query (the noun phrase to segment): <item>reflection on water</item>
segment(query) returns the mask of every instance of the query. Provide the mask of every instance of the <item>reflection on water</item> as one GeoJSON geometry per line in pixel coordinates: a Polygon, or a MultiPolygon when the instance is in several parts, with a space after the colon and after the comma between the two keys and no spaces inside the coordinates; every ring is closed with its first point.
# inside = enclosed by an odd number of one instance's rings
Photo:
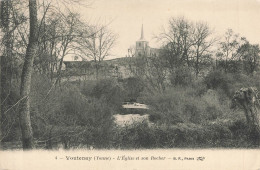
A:
{"type": "Polygon", "coordinates": [[[138,123],[136,122],[140,123],[144,121],[147,121],[148,123],[149,119],[149,115],[147,114],[143,115],[137,114],[130,114],[124,115],[116,114],[115,116],[114,114],[115,122],[116,124],[120,126],[129,125],[134,123],[138,123]]]}

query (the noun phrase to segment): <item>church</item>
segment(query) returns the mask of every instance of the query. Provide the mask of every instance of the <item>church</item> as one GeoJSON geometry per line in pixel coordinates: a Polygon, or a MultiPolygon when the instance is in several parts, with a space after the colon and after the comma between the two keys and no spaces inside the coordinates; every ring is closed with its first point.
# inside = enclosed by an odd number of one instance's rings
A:
{"type": "Polygon", "coordinates": [[[145,56],[150,57],[159,55],[158,54],[159,50],[155,48],[151,48],[149,45],[149,43],[144,37],[144,32],[143,25],[142,23],[141,31],[141,35],[140,39],[136,41],[135,51],[135,55],[138,57],[145,56]]]}

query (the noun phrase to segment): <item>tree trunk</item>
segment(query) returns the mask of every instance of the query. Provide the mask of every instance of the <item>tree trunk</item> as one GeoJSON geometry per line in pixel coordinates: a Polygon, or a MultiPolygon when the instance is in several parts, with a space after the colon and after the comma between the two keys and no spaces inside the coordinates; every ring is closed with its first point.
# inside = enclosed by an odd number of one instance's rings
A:
{"type": "Polygon", "coordinates": [[[37,32],[38,28],[37,23],[37,7],[36,0],[29,0],[29,6],[30,26],[30,30],[29,45],[28,43],[24,64],[21,79],[20,93],[21,97],[20,112],[19,117],[22,136],[23,149],[30,149],[34,148],[33,132],[32,131],[30,116],[30,98],[29,98],[31,83],[31,78],[33,66],[34,57],[35,57],[37,49],[37,32]]]}
{"type": "Polygon", "coordinates": [[[259,113],[258,109],[259,105],[259,100],[258,95],[259,97],[258,90],[255,88],[252,87],[248,88],[242,88],[236,92],[233,98],[244,110],[245,115],[246,117],[250,135],[252,136],[257,145],[260,145],[260,128],[259,113]]]}
{"type": "Polygon", "coordinates": [[[196,76],[196,80],[198,78],[199,70],[199,52],[197,52],[196,59],[196,65],[195,63],[196,67],[195,65],[196,69],[196,74],[195,72],[196,76]]]}
{"type": "Polygon", "coordinates": [[[100,79],[99,78],[99,64],[96,63],[95,68],[96,66],[96,80],[100,79]]]}

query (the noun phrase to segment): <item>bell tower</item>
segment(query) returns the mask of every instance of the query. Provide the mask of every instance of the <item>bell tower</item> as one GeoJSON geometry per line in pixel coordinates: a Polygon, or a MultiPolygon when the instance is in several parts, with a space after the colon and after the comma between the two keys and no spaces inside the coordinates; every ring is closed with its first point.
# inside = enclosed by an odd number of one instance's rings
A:
{"type": "Polygon", "coordinates": [[[148,55],[149,43],[150,42],[146,41],[144,37],[143,25],[142,23],[141,33],[141,37],[140,39],[136,41],[136,56],[138,57],[146,55],[148,55]]]}

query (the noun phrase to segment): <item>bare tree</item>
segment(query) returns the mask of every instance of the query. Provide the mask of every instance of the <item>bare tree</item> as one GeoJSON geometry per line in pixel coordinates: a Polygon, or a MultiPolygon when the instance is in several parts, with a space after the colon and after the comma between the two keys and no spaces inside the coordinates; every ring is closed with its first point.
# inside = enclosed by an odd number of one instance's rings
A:
{"type": "MultiPolygon", "coordinates": [[[[55,84],[60,83],[63,62],[64,58],[69,55],[75,55],[79,49],[77,44],[83,33],[82,29],[85,25],[82,21],[81,23],[79,14],[70,12],[66,14],[54,11],[52,11],[48,14],[48,18],[44,19],[41,23],[39,30],[43,30],[39,34],[39,38],[38,55],[37,59],[34,63],[35,71],[49,75],[52,81],[54,77],[54,72],[58,73],[57,74],[55,84]]],[[[45,11],[47,12],[47,8],[45,11]]]]}
{"type": "Polygon", "coordinates": [[[10,133],[13,130],[14,126],[18,121],[18,114],[17,107],[21,100],[19,100],[19,92],[14,91],[13,88],[18,83],[20,78],[21,78],[20,73],[20,65],[24,58],[24,54],[20,53],[26,48],[27,44],[21,43],[21,35],[25,35],[20,32],[21,27],[27,24],[27,19],[24,15],[24,11],[22,10],[20,11],[15,8],[25,9],[21,7],[23,7],[27,3],[23,1],[9,1],[1,1],[1,15],[0,19],[1,19],[0,25],[2,33],[1,38],[1,45],[0,43],[2,53],[1,56],[2,59],[1,64],[1,92],[2,90],[1,97],[2,100],[1,105],[1,126],[3,129],[3,133],[0,139],[1,141],[5,139],[10,133]]]}
{"type": "Polygon", "coordinates": [[[162,50],[162,58],[160,59],[166,60],[168,68],[171,74],[175,74],[177,67],[183,68],[181,67],[187,67],[190,71],[192,67],[195,69],[195,73],[196,77],[197,77],[203,65],[209,62],[211,53],[210,49],[213,45],[216,40],[215,38],[210,38],[212,31],[206,23],[200,22],[194,23],[189,21],[182,17],[177,18],[171,18],[169,21],[169,27],[167,31],[165,30],[156,38],[163,43],[162,50]]]}
{"type": "Polygon", "coordinates": [[[1,56],[0,63],[0,84],[0,112],[0,120],[1,124],[0,131],[0,138],[1,142],[4,136],[6,136],[2,132],[2,121],[4,108],[2,107],[1,107],[4,102],[5,104],[6,99],[9,96],[11,87],[12,71],[12,36],[11,38],[12,33],[12,29],[10,20],[11,16],[11,2],[9,1],[1,1],[0,3],[1,7],[0,28],[1,28],[3,33],[2,38],[1,47],[3,43],[3,52],[0,56],[1,56]],[[3,101],[1,100],[3,95],[4,98],[3,101]]]}
{"type": "Polygon", "coordinates": [[[145,78],[150,84],[152,88],[152,90],[150,91],[164,92],[164,91],[166,88],[166,84],[167,70],[165,66],[165,60],[162,60],[158,57],[152,56],[154,57],[151,57],[147,58],[147,69],[145,72],[145,78]]]}
{"type": "Polygon", "coordinates": [[[146,69],[148,59],[147,61],[147,57],[149,56],[145,53],[137,57],[136,54],[136,47],[134,46],[130,46],[128,50],[128,56],[127,61],[125,66],[128,68],[131,74],[137,77],[143,77],[146,69]]]}
{"type": "Polygon", "coordinates": [[[57,46],[58,49],[56,51],[58,55],[59,61],[57,72],[58,73],[56,83],[59,82],[60,78],[61,71],[64,58],[66,56],[70,54],[74,54],[76,49],[75,44],[76,43],[78,38],[81,36],[81,31],[80,33],[79,29],[82,25],[82,24],[79,19],[79,15],[78,14],[70,13],[67,17],[66,15],[65,21],[63,24],[65,25],[65,29],[64,26],[60,25],[60,29],[61,33],[60,34],[60,42],[57,46]]]}
{"type": "Polygon", "coordinates": [[[228,29],[226,33],[225,32],[224,40],[220,42],[219,51],[218,49],[217,57],[224,61],[224,69],[226,73],[228,69],[228,61],[233,60],[235,57],[236,59],[237,54],[236,52],[239,47],[239,43],[238,36],[240,35],[234,33],[232,29],[228,29]]]}
{"type": "MultiPolygon", "coordinates": [[[[4,133],[0,138],[1,142],[15,128],[16,122],[19,118],[22,131],[23,149],[29,149],[34,147],[30,117],[30,108],[34,108],[35,102],[31,102],[29,96],[33,96],[30,94],[31,84],[31,75],[36,72],[47,74],[50,72],[58,71],[58,74],[61,73],[60,64],[62,64],[64,57],[74,52],[74,47],[78,37],[81,37],[79,29],[80,31],[84,25],[79,20],[79,16],[68,9],[69,2],[64,5],[67,13],[60,9],[60,5],[50,5],[50,3],[45,0],[36,1],[30,0],[28,9],[28,0],[15,1],[5,0],[1,2],[1,51],[5,55],[1,55],[1,73],[5,73],[1,75],[1,90],[4,89],[6,93],[2,102],[0,102],[2,107],[1,109],[5,115],[3,120],[1,120],[1,127],[4,120],[4,133]],[[20,96],[17,92],[12,89],[16,84],[20,84],[20,96]],[[17,82],[13,83],[14,79],[14,73],[17,79],[17,82]],[[19,106],[20,112],[16,110],[19,106]],[[37,17],[37,13],[39,18],[39,23],[37,17]],[[17,76],[15,72],[13,72],[17,70],[17,76]],[[21,85],[19,80],[21,77],[21,85]],[[3,86],[3,84],[8,84],[3,86]]],[[[71,3],[77,3],[80,1],[74,1],[71,3]]],[[[51,88],[50,90],[46,95],[50,94],[51,88]]]]}
{"type": "Polygon", "coordinates": [[[206,23],[199,22],[195,24],[194,31],[192,35],[193,45],[195,60],[194,61],[195,64],[194,65],[196,77],[198,77],[198,75],[200,71],[202,68],[202,66],[208,62],[209,62],[210,58],[210,49],[216,41],[215,37],[210,39],[210,37],[212,34],[212,32],[209,27],[206,23]]]}
{"type": "MultiPolygon", "coordinates": [[[[3,32],[5,32],[3,39],[5,40],[4,45],[5,45],[6,53],[2,54],[0,54],[0,65],[1,63],[0,72],[0,79],[1,77],[0,86],[0,122],[2,122],[2,109],[1,104],[2,106],[2,99],[1,101],[2,95],[2,87],[5,87],[4,83],[8,82],[4,79],[2,79],[2,71],[3,67],[2,62],[6,60],[7,60],[10,50],[9,44],[10,39],[9,30],[9,18],[10,12],[9,1],[1,1],[1,18],[0,16],[1,25],[0,25],[3,30],[3,32]]],[[[0,139],[2,139],[2,126],[0,126],[0,139]]],[[[4,78],[6,77],[4,76],[3,76],[4,78]]],[[[1,148],[1,144],[0,146],[1,148]]]]}
{"type": "Polygon", "coordinates": [[[163,45],[164,57],[168,64],[168,68],[173,72],[176,65],[186,64],[190,67],[190,58],[191,48],[193,44],[192,38],[191,35],[192,35],[194,30],[193,28],[193,24],[187,20],[183,17],[178,17],[180,18],[171,18],[169,21],[168,27],[169,27],[167,31],[165,30],[157,37],[156,37],[158,40],[163,42],[163,45]]]}
{"type": "Polygon", "coordinates": [[[21,78],[20,95],[21,99],[20,108],[20,112],[19,117],[22,135],[23,148],[26,149],[30,149],[34,148],[33,132],[32,130],[30,116],[30,98],[29,98],[31,83],[31,78],[33,67],[33,62],[36,54],[37,48],[37,36],[38,32],[37,13],[37,5],[36,0],[29,0],[29,8],[30,24],[30,28],[29,45],[28,43],[25,59],[21,78]]]}
{"type": "Polygon", "coordinates": [[[107,28],[103,26],[100,28],[99,28],[95,26],[90,29],[90,35],[85,35],[88,36],[83,38],[81,43],[82,53],[87,56],[84,57],[89,58],[94,61],[95,65],[96,75],[97,80],[99,76],[99,72],[101,65],[102,61],[108,56],[112,54],[110,53],[112,48],[115,44],[117,37],[117,35],[115,34],[107,28]]]}

